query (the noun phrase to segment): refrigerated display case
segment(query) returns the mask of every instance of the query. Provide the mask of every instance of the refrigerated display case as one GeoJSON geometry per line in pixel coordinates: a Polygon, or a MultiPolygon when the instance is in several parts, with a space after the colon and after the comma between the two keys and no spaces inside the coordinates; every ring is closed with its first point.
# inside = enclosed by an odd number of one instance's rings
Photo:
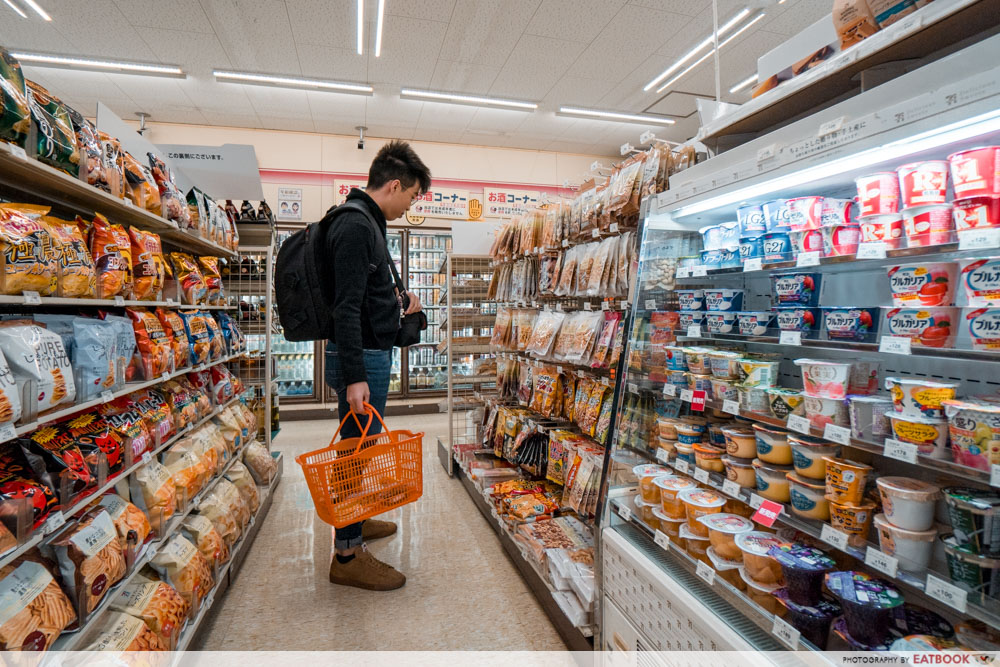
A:
{"type": "Polygon", "coordinates": [[[451,234],[439,232],[406,230],[406,284],[420,299],[428,319],[428,328],[422,333],[420,343],[407,349],[406,380],[407,394],[441,393],[447,390],[448,356],[439,352],[436,348],[442,339],[441,323],[446,309],[438,301],[443,285],[444,276],[440,269],[451,246],[451,234]]]}

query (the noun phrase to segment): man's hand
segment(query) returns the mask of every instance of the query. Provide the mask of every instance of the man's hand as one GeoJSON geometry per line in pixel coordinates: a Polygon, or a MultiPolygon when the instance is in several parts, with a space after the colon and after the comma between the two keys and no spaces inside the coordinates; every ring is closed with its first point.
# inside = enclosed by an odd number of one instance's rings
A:
{"type": "Polygon", "coordinates": [[[414,292],[408,291],[407,295],[409,299],[409,304],[404,313],[404,315],[409,315],[418,312],[422,310],[422,305],[418,297],[414,292]]]}
{"type": "Polygon", "coordinates": [[[368,414],[364,404],[370,401],[370,392],[367,382],[357,382],[347,386],[347,401],[356,414],[368,414]]]}

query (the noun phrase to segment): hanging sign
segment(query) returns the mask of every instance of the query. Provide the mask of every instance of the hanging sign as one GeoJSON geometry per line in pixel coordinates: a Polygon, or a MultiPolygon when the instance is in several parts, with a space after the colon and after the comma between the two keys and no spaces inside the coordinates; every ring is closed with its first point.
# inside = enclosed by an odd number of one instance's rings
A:
{"type": "Polygon", "coordinates": [[[500,189],[484,187],[483,198],[485,209],[483,215],[487,217],[510,217],[524,214],[538,206],[539,202],[540,192],[523,190],[507,189],[500,189]]]}
{"type": "Polygon", "coordinates": [[[410,209],[414,214],[420,216],[468,220],[469,216],[469,192],[464,190],[439,189],[434,188],[416,200],[410,209]]]}

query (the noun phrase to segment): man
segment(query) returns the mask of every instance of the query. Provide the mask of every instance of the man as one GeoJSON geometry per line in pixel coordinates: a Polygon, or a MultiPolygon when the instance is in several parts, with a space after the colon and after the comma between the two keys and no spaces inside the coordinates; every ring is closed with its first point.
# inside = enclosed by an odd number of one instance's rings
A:
{"type": "MultiPolygon", "coordinates": [[[[386,238],[386,222],[401,217],[417,198],[429,189],[431,181],[430,171],[406,142],[392,141],[381,148],[371,163],[366,190],[352,189],[346,199],[359,201],[366,205],[377,224],[377,231],[359,211],[339,214],[330,228],[327,241],[329,261],[323,264],[323,278],[331,288],[333,315],[333,336],[327,343],[325,380],[337,392],[339,416],[342,420],[352,408],[364,426],[367,421],[365,403],[384,414],[389,385],[394,341],[399,326],[402,297],[397,292],[390,269],[386,238]]],[[[405,585],[405,575],[375,558],[363,547],[363,540],[385,537],[396,533],[396,525],[388,521],[371,519],[337,529],[329,577],[332,583],[373,590],[393,590],[405,585]]],[[[341,429],[341,438],[360,437],[358,425],[352,417],[341,429]]],[[[419,311],[422,307],[416,295],[409,292],[405,314],[419,311]]],[[[380,433],[380,424],[374,419],[368,435],[380,433]]]]}

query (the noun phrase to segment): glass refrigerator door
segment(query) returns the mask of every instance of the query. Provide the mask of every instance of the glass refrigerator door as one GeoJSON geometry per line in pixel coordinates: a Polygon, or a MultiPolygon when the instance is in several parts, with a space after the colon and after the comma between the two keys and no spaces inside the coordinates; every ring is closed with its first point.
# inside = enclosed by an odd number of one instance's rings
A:
{"type": "Polygon", "coordinates": [[[428,328],[422,334],[421,342],[407,350],[407,389],[409,393],[427,391],[444,391],[447,387],[447,355],[438,353],[437,347],[443,339],[443,332],[440,325],[446,309],[438,302],[443,290],[445,275],[438,272],[451,245],[451,237],[449,233],[417,232],[410,231],[408,236],[407,271],[407,285],[420,299],[428,319],[428,328]]]}
{"type": "MultiPolygon", "coordinates": [[[[403,256],[403,248],[405,232],[401,231],[388,230],[387,235],[387,242],[389,253],[393,260],[400,275],[405,278],[403,256]]],[[[393,354],[389,390],[389,395],[398,394],[402,391],[402,382],[401,355],[399,349],[394,349],[393,354]]]]}

